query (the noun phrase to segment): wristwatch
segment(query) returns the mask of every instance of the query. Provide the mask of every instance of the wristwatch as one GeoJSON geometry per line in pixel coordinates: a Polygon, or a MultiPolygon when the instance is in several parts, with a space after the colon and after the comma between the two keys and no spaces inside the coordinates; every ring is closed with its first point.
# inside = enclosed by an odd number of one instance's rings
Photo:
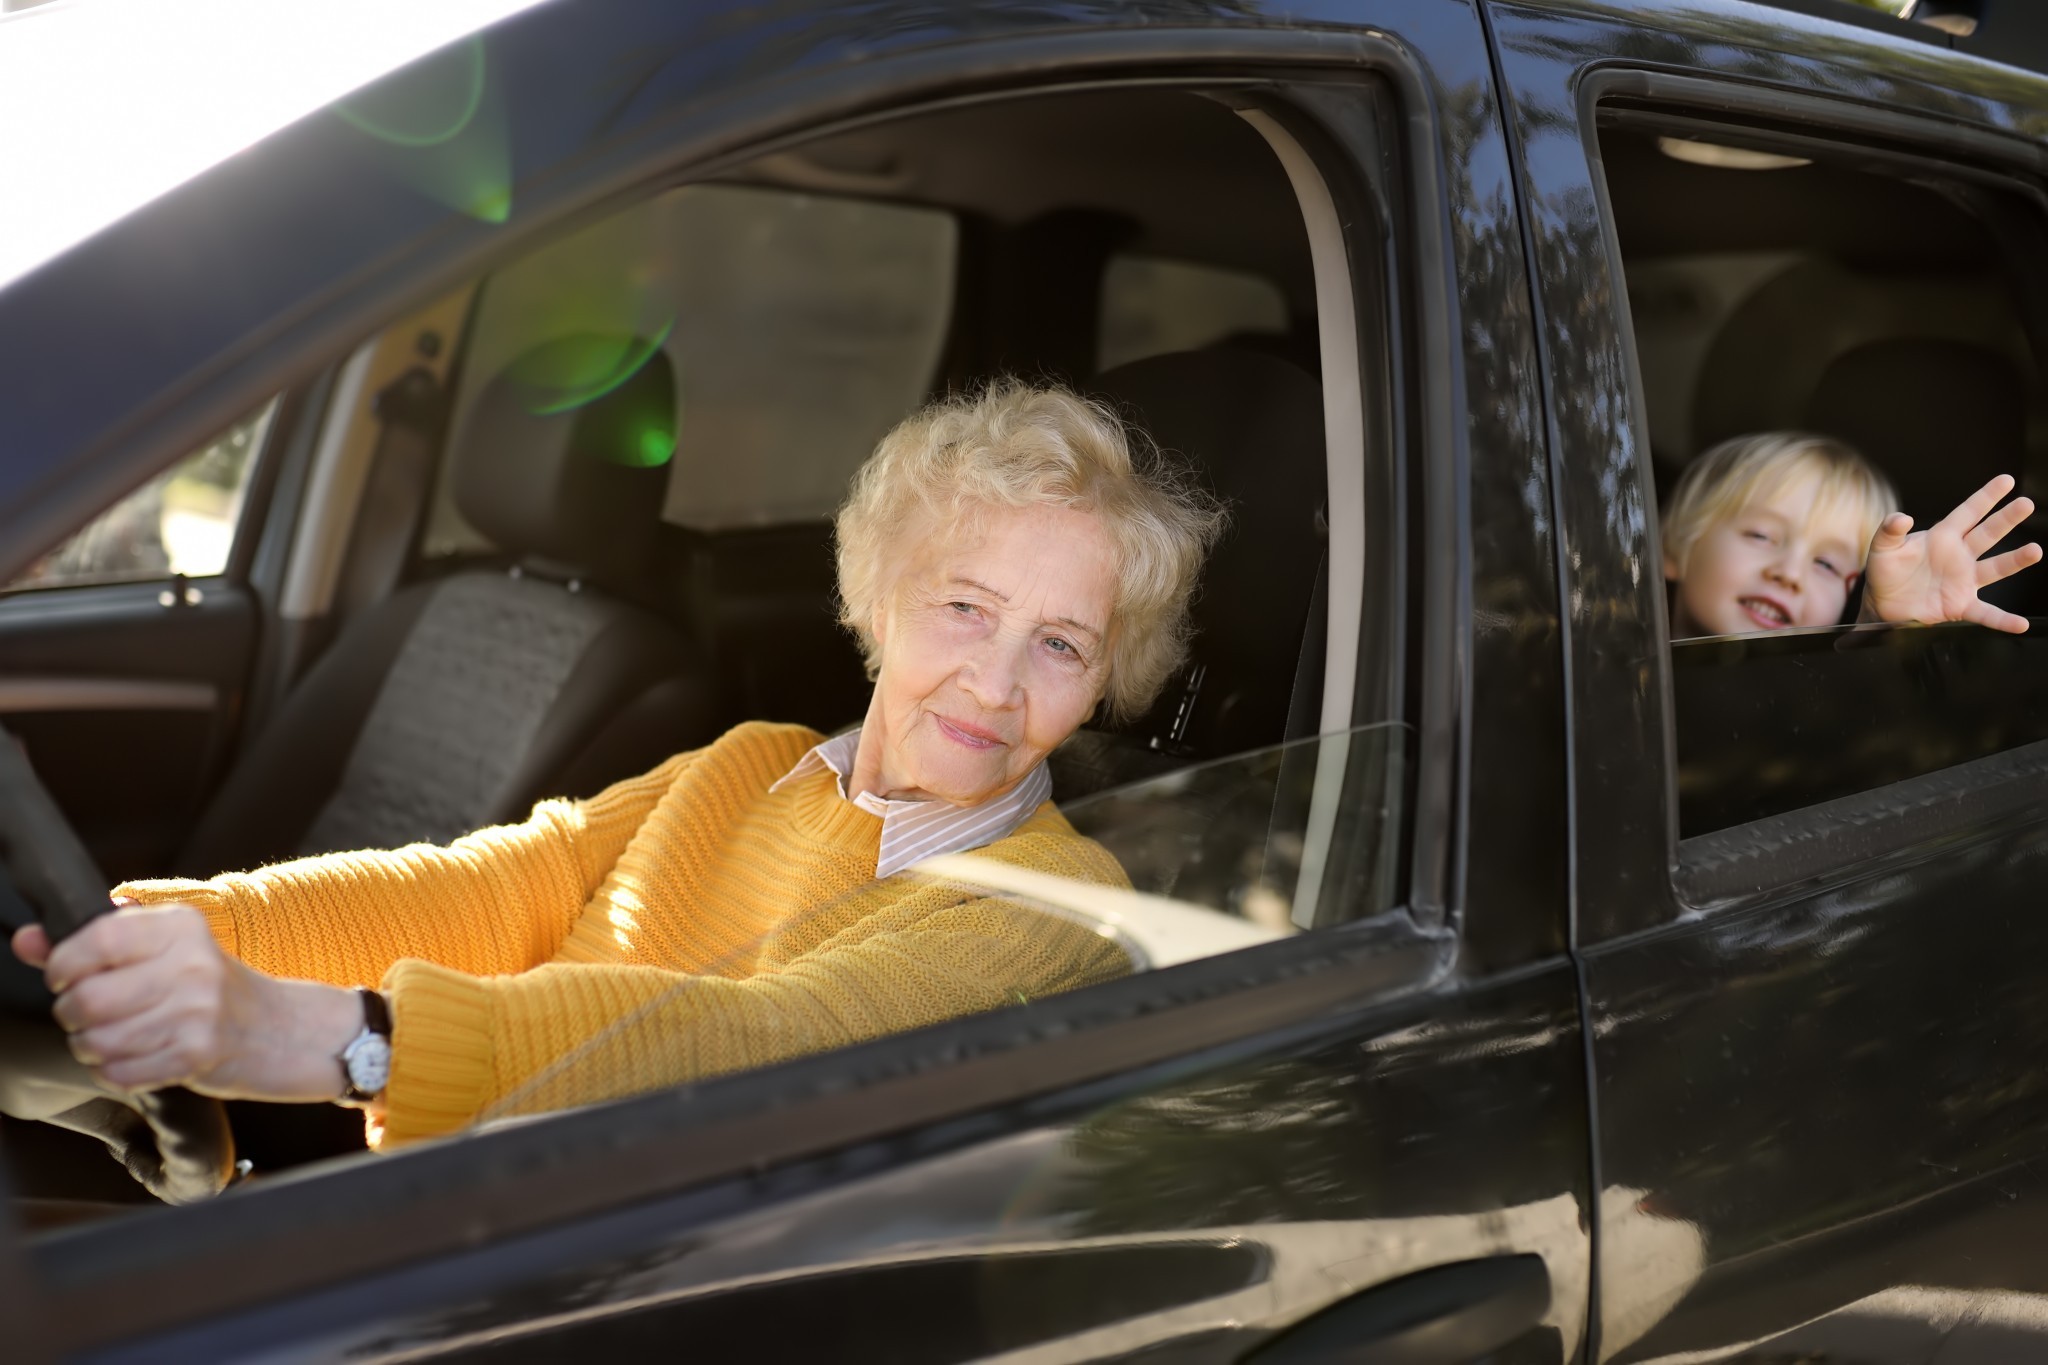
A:
{"type": "Polygon", "coordinates": [[[389,1083],[392,1027],[389,1005],[380,992],[367,988],[357,987],[364,1009],[364,1026],[338,1055],[345,1084],[342,1100],[362,1104],[374,1101],[389,1083]]]}

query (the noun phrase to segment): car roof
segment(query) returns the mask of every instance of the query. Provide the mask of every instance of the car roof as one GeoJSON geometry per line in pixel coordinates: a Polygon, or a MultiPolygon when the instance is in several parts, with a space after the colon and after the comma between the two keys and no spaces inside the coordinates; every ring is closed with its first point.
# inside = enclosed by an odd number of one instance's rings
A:
{"type": "Polygon", "coordinates": [[[285,6],[262,0],[61,0],[0,17],[0,127],[23,133],[0,139],[0,176],[13,203],[34,207],[15,215],[0,240],[0,288],[121,218],[273,133],[386,74],[541,0],[297,0],[285,6]]]}

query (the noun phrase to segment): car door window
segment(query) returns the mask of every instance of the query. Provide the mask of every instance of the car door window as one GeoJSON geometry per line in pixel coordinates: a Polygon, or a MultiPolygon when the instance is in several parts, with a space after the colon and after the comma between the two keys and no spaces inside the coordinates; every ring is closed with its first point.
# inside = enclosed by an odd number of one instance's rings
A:
{"type": "MultiPolygon", "coordinates": [[[[2048,392],[2042,389],[2039,249],[2044,223],[2013,185],[1986,178],[1944,180],[1924,163],[1898,164],[1848,144],[1775,142],[1762,132],[1623,107],[1602,120],[1599,143],[1628,290],[1654,475],[1666,510],[1666,576],[1675,573],[1668,511],[1688,465],[1735,440],[1827,438],[1856,450],[1886,479],[1918,531],[1931,527],[1996,474],[2012,474],[2021,493],[2040,498],[2048,462],[2048,392]]],[[[1773,821],[1850,819],[1855,802],[1913,802],[1911,783],[2003,755],[2023,764],[2048,733],[2034,698],[2048,680],[2048,577],[2035,567],[1982,588],[1983,599],[2035,624],[2019,635],[1968,624],[1852,626],[1853,592],[1840,619],[1774,631],[1767,620],[1692,639],[1675,587],[1670,631],[1679,835],[1688,858],[1722,865],[1727,838],[1773,821]]],[[[1782,616],[1829,566],[1765,567],[1727,592],[1756,594],[1760,611],[1782,616]]],[[[1996,556],[2043,537],[2040,514],[1980,553],[1996,556]]],[[[1872,521],[1839,570],[1855,585],[1872,521]]]]}
{"type": "Polygon", "coordinates": [[[226,571],[241,520],[243,504],[278,403],[272,398],[195,452],[117,503],[0,590],[13,591],[154,580],[176,575],[191,578],[214,577],[226,571]]]}
{"type": "MultiPolygon", "coordinates": [[[[778,700],[804,697],[822,731],[858,719],[865,692],[821,704],[827,666],[859,681],[859,654],[834,619],[825,521],[878,434],[927,398],[948,342],[975,384],[1090,344],[1107,321],[1067,311],[1096,296],[1104,258],[1075,259],[1072,241],[1048,226],[1085,218],[1115,172],[1173,144],[1187,180],[1116,198],[1116,213],[1152,215],[1164,231],[1194,202],[1229,202],[1274,279],[1315,282],[1287,302],[1267,279],[1217,266],[1225,307],[1159,307],[1207,321],[1167,326],[1152,342],[1180,347],[1072,377],[1152,436],[1232,511],[1232,525],[1202,581],[1192,656],[1144,714],[1089,725],[1052,757],[1053,796],[1068,821],[1120,867],[1129,890],[1093,877],[1028,876],[969,854],[897,876],[930,881],[954,918],[1018,921],[1046,940],[1073,933],[1116,960],[1100,977],[1125,980],[1388,915],[1397,909],[1415,730],[1382,676],[1396,667],[1407,611],[1387,579],[1366,582],[1371,608],[1331,583],[1332,567],[1398,551],[1362,545],[1361,518],[1401,522],[1396,507],[1332,509],[1332,487],[1392,488],[1393,444],[1347,445],[1324,435],[1325,385],[1355,393],[1365,380],[1356,352],[1286,358],[1234,336],[1313,324],[1314,306],[1366,285],[1344,274],[1342,247],[1313,262],[1290,180],[1260,127],[1195,91],[1091,91],[1016,103],[999,129],[1043,139],[1037,182],[993,187],[978,170],[991,154],[984,111],[936,112],[731,168],[717,183],[677,187],[544,247],[484,280],[464,344],[452,445],[462,443],[463,404],[502,374],[575,406],[643,390],[674,407],[648,421],[674,440],[651,452],[636,437],[614,452],[622,463],[665,470],[665,533],[682,574],[637,590],[709,648],[689,662],[706,691],[726,698],[727,723],[787,717],[778,700]],[[1009,271],[1033,275],[1044,314],[964,313],[958,296],[998,294],[1009,271]],[[902,167],[902,187],[842,177],[822,195],[816,169],[862,160],[902,167]],[[1327,688],[1358,699],[1333,725],[1327,688]],[[981,219],[978,254],[958,224],[981,219]],[[673,390],[639,376],[672,372],[673,390]]],[[[680,1023],[741,984],[774,985],[833,970],[851,931],[838,923],[878,894],[879,880],[814,906],[787,922],[711,944],[603,1027],[537,1063],[455,1130],[465,1133],[875,1038],[877,1030],[832,1010],[781,1014],[767,1042],[720,1050],[724,1016],[680,1023]],[[638,1064],[686,1037],[704,1054],[681,1068],[638,1064]]],[[[1020,986],[1013,1001],[931,995],[922,1023],[1043,1000],[1020,986]]],[[[651,929],[620,902],[590,931],[634,955],[651,929]]],[[[914,933],[878,957],[909,950],[887,991],[924,993],[914,933]]],[[[1152,267],[1154,301],[1175,295],[1176,269],[1201,294],[1202,267],[1152,267]]],[[[1366,295],[1371,327],[1385,329],[1384,299],[1366,295]]]]}

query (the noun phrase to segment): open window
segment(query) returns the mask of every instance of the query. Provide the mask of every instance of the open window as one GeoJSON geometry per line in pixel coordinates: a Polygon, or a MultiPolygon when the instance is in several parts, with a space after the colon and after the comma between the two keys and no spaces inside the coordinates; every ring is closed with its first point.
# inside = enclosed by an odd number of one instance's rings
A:
{"type": "MultiPolygon", "coordinates": [[[[1919,528],[1928,527],[2000,472],[2038,502],[2048,490],[2048,276],[2041,267],[2048,223],[2040,190],[2027,181],[1892,146],[1837,139],[1811,126],[1731,122],[1667,107],[1613,100],[1600,106],[1599,151],[1624,270],[1658,500],[1665,504],[1688,464],[1723,440],[1761,432],[1811,432],[1850,444],[1888,477],[1919,528]]],[[[1681,863],[1704,900],[1815,870],[1810,860],[1766,868],[1775,850],[1851,826],[1874,811],[1917,808],[1916,783],[1947,784],[1974,764],[2030,768],[2048,727],[2035,700],[2048,682],[2048,578],[2035,568],[1983,590],[1987,601],[2035,621],[2026,635],[1999,635],[1972,625],[1852,627],[1854,596],[1839,620],[1806,628],[1688,638],[1674,616],[1670,659],[1681,863]]],[[[1989,553],[2043,538],[2039,513],[1989,553]]]]}
{"type": "MultiPolygon", "coordinates": [[[[1133,978],[1387,916],[1400,906],[1414,729],[1401,703],[1410,612],[1393,595],[1408,557],[1393,403],[1386,242],[1348,240],[1391,220],[1358,170],[1358,152],[1268,91],[1253,100],[1192,85],[1078,91],[970,104],[871,123],[726,164],[559,237],[481,280],[463,337],[431,499],[398,587],[349,624],[335,650],[391,603],[432,622],[438,593],[474,592],[468,622],[540,621],[499,635],[575,636],[578,613],[602,603],[665,642],[644,654],[665,728],[610,733],[603,762],[634,773],[750,720],[798,721],[830,734],[862,718],[867,686],[857,650],[835,621],[830,516],[849,477],[883,431],[931,396],[1007,374],[1054,378],[1116,407],[1229,504],[1233,525],[1203,575],[1192,658],[1143,716],[1085,727],[1051,759],[1054,801],[1123,867],[1131,890],[1006,879],[1001,869],[954,864],[919,872],[1117,945],[1127,968],[1101,990],[1144,990],[1133,978]],[[527,417],[589,413],[616,463],[657,491],[640,530],[609,536],[604,555],[574,564],[548,528],[541,458],[522,448],[527,417]],[[512,608],[507,582],[553,595],[544,620],[512,608]],[[506,378],[545,401],[508,410],[506,378]]],[[[353,685],[366,735],[340,766],[451,744],[481,725],[491,743],[463,780],[498,792],[545,779],[537,794],[590,795],[601,765],[587,755],[538,780],[517,747],[549,732],[545,717],[506,722],[505,698],[479,696],[476,676],[399,645],[405,685],[353,685]]],[[[617,1097],[582,1081],[655,1038],[686,987],[543,1067],[531,1086],[484,1111],[484,1125],[617,1097]]],[[[310,828],[372,847],[445,839],[484,820],[328,803],[310,828]]],[[[19,1178],[49,1229],[109,1209],[108,1189],[51,1183],[33,1152],[19,1178]]],[[[262,1199],[268,1176],[333,1149],[286,1132],[228,1199],[262,1199]]],[[[591,688],[594,666],[557,660],[518,671],[521,687],[591,688]]],[[[763,1060],[782,1061],[872,1036],[798,1037],[763,1060]]],[[[50,1254],[84,1259],[98,1227],[57,1236],[50,1254]]]]}

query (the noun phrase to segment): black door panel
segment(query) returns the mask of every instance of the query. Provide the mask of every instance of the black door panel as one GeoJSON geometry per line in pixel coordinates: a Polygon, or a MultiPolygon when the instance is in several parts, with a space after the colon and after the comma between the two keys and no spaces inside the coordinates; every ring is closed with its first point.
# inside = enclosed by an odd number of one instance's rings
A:
{"type": "Polygon", "coordinates": [[[1660,1212],[1698,1226],[1712,1255],[1694,1301],[1643,1342],[1635,1358],[1760,1337],[1899,1285],[2038,1290],[2048,1269],[2034,1234],[2048,1187],[2029,1162],[2048,1146],[2048,990],[2027,964],[2048,950],[2036,870],[2048,853],[2048,828],[2032,828],[1767,908],[1726,913],[1641,944],[1594,951],[1587,965],[1601,1049],[1597,1052],[1608,1180],[1652,1190],[1660,1212]]]}
{"type": "Polygon", "coordinates": [[[23,741],[35,768],[109,876],[117,879],[161,874],[195,817],[233,734],[257,627],[257,610],[249,592],[222,579],[54,589],[0,598],[0,721],[23,741]]]}
{"type": "MultiPolygon", "coordinates": [[[[1871,44],[1845,27],[1796,35],[1762,7],[1595,15],[1505,4],[1492,9],[1508,100],[1533,153],[1524,159],[1541,306],[1547,311],[1559,466],[1581,474],[1566,482],[1579,820],[1576,938],[1585,968],[1602,1182],[1602,1352],[1616,1359],[1917,1361],[1945,1358],[1943,1340],[1974,1317],[2033,1322],[2035,1334],[1964,1359],[2036,1359],[2048,1260],[2037,1234],[2048,1190],[2031,1166],[2048,1137],[2048,997],[2037,963],[2048,942],[2040,889],[2048,796],[2017,763],[1974,819],[1948,769],[2031,739],[2033,718],[2012,708],[2040,646],[1963,627],[1682,644],[1671,667],[1639,346],[1653,333],[1632,310],[1593,120],[1598,93],[1667,109],[1681,86],[1714,105],[1684,104],[1697,115],[1892,146],[1951,135],[1982,141],[1949,149],[1959,166],[1992,145],[2038,166],[2038,150],[1963,125],[2020,126],[2039,114],[1999,99],[1967,64],[1871,44]],[[1628,1209],[1691,1232],[1694,1272],[1644,1290],[1661,1263],[1628,1248],[1628,1209]]],[[[1726,201],[1662,205],[1678,222],[1709,209],[1738,217],[1755,173],[1725,170],[1726,201]]]]}
{"type": "MultiPolygon", "coordinates": [[[[1249,1039],[1223,1052],[888,1139],[424,1266],[273,1304],[259,1311],[79,1357],[111,1364],[174,1355],[223,1361],[258,1355],[287,1341],[320,1343],[312,1358],[373,1360],[420,1351],[440,1360],[506,1365],[590,1352],[605,1359],[659,1358],[681,1341],[706,1345],[706,1358],[962,1361],[1034,1345],[1041,1360],[1198,1362],[1233,1358],[1335,1302],[1418,1271],[1505,1256],[1537,1257],[1551,1292],[1498,1361],[1570,1360],[1583,1333],[1590,1250],[1577,1001],[1570,967],[1560,961],[1506,985],[1430,995],[1292,1035],[1249,1039]]],[[[1652,1219],[1638,1246],[1669,1261],[1688,1236],[1676,1223],[1652,1219]]],[[[1527,1273],[1480,1285],[1518,1313],[1529,1306],[1527,1273]]]]}

